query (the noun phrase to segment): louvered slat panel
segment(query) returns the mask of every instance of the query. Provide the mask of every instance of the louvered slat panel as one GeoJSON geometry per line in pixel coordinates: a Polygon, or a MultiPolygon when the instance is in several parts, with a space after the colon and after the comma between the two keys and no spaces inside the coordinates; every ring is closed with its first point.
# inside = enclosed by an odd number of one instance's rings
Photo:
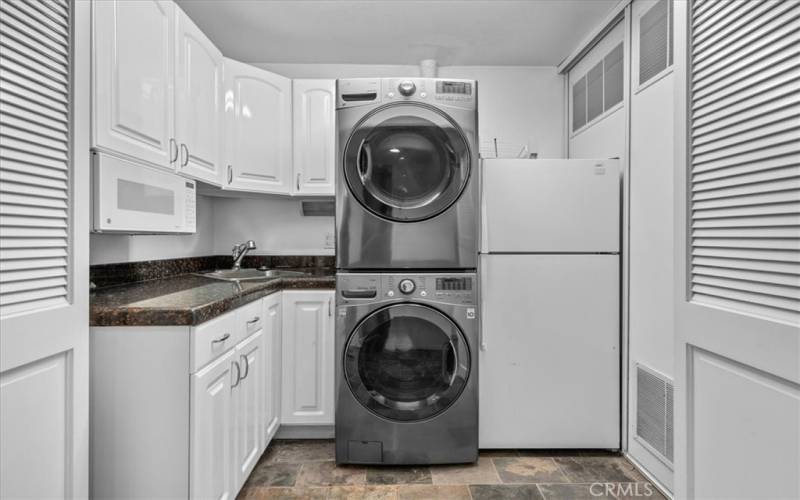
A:
{"type": "Polygon", "coordinates": [[[800,20],[800,3],[773,0],[746,2],[724,2],[709,0],[700,4],[692,2],[690,46],[690,189],[691,293],[693,302],[725,308],[800,324],[800,20]]]}
{"type": "Polygon", "coordinates": [[[693,60],[693,67],[697,76],[711,64],[734,53],[747,54],[751,51],[760,49],[765,45],[769,44],[795,29],[797,17],[790,9],[789,11],[769,11],[772,17],[766,16],[757,22],[752,23],[740,30],[726,40],[726,46],[718,52],[712,53],[706,52],[699,55],[693,60]],[[776,29],[766,35],[759,29],[765,24],[773,20],[776,29]]]}
{"type": "Polygon", "coordinates": [[[70,24],[69,4],[64,2],[31,2],[15,0],[0,0],[0,154],[0,315],[14,314],[63,304],[67,301],[69,285],[69,195],[70,139],[69,124],[70,94],[69,84],[70,58],[69,36],[70,24]]]}
{"type": "Polygon", "coordinates": [[[702,276],[726,278],[737,279],[757,283],[773,284],[789,286],[795,285],[797,281],[796,278],[790,275],[778,273],[771,273],[759,271],[751,271],[718,267],[695,266],[694,271],[695,276],[702,276]]]}

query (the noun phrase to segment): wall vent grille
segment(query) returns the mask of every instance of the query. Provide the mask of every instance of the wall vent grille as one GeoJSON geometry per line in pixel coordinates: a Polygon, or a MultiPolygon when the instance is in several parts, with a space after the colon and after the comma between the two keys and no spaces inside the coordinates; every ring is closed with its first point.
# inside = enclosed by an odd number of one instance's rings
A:
{"type": "Polygon", "coordinates": [[[636,439],[644,443],[648,448],[666,462],[672,464],[674,451],[673,444],[673,384],[671,380],[660,374],[642,365],[637,365],[636,380],[637,407],[636,412],[636,439]]]}
{"type": "Polygon", "coordinates": [[[672,43],[670,30],[672,26],[672,15],[670,2],[666,0],[660,0],[639,19],[639,84],[642,85],[666,69],[672,62],[672,43]]]}

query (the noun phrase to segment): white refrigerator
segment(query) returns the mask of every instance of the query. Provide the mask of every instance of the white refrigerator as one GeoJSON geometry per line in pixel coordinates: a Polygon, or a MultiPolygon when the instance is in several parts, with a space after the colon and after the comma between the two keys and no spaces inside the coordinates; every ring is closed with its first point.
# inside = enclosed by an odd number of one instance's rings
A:
{"type": "Polygon", "coordinates": [[[621,180],[618,160],[552,160],[486,159],[482,165],[482,233],[480,265],[482,321],[479,360],[480,394],[480,448],[585,448],[616,449],[620,447],[620,281],[621,180]]]}

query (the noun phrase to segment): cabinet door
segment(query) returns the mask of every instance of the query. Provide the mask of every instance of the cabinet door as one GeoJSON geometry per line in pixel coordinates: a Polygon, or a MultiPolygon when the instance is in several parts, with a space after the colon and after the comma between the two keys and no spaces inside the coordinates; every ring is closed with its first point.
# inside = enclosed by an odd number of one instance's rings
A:
{"type": "Polygon", "coordinates": [[[294,193],[306,195],[334,195],[334,176],[336,159],[335,146],[335,79],[300,79],[293,81],[293,159],[295,180],[294,193]]]}
{"type": "Polygon", "coordinates": [[[311,424],[330,425],[334,424],[333,403],[334,381],[333,291],[284,291],[283,296],[283,319],[284,333],[282,341],[283,351],[283,375],[282,424],[311,424]]]}
{"type": "Polygon", "coordinates": [[[291,80],[287,78],[229,59],[224,59],[225,87],[226,150],[227,166],[223,186],[227,189],[289,194],[291,190],[292,164],[291,153],[291,80]]]}
{"type": "Polygon", "coordinates": [[[115,152],[171,170],[179,149],[174,141],[173,54],[174,5],[171,1],[153,0],[106,0],[94,2],[93,77],[93,146],[115,152]]]}
{"type": "Polygon", "coordinates": [[[190,498],[197,498],[225,500],[234,498],[235,494],[231,463],[232,423],[233,408],[231,399],[232,387],[237,383],[238,373],[234,366],[236,353],[233,348],[217,360],[190,377],[192,394],[190,424],[191,439],[190,448],[190,498]]]}
{"type": "Polygon", "coordinates": [[[218,185],[221,175],[222,115],[222,72],[223,58],[221,53],[205,35],[180,8],[176,7],[176,97],[176,140],[179,147],[178,172],[186,176],[218,185]]]}
{"type": "Polygon", "coordinates": [[[264,308],[265,362],[264,372],[265,378],[265,429],[262,447],[265,448],[276,433],[280,424],[281,388],[281,346],[282,312],[281,293],[276,293],[264,298],[264,308]]]}
{"type": "Polygon", "coordinates": [[[235,491],[239,490],[259,459],[262,449],[261,444],[263,428],[263,400],[266,390],[264,386],[264,338],[263,329],[259,329],[236,347],[236,355],[241,371],[241,378],[233,392],[234,422],[233,436],[234,442],[235,472],[234,470],[235,491]]]}

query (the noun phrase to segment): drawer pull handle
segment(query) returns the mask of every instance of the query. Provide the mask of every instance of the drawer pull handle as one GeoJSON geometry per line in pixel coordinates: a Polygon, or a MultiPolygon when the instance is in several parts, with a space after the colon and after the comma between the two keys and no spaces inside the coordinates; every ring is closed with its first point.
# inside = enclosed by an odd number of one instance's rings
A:
{"type": "Polygon", "coordinates": [[[230,333],[227,333],[216,339],[212,340],[212,344],[221,343],[222,343],[229,339],[230,337],[230,333]]]}
{"type": "Polygon", "coordinates": [[[241,355],[240,357],[243,361],[245,366],[245,370],[244,374],[241,378],[242,380],[246,379],[249,374],[249,360],[247,356],[248,355],[241,355]]]}
{"type": "Polygon", "coordinates": [[[248,325],[258,323],[256,322],[260,321],[260,317],[258,316],[257,316],[252,319],[253,320],[247,321],[247,323],[248,325]]]}

